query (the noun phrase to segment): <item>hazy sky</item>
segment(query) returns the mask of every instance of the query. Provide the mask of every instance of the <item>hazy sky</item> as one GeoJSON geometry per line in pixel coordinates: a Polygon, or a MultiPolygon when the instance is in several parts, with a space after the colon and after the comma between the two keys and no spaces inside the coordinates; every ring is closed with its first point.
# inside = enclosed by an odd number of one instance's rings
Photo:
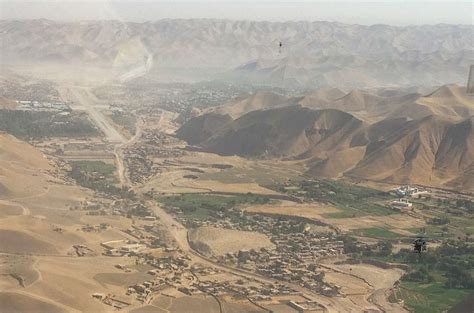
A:
{"type": "Polygon", "coordinates": [[[380,0],[371,2],[358,0],[346,1],[337,0],[329,1],[308,0],[292,1],[276,1],[262,0],[246,1],[226,0],[202,1],[198,0],[178,1],[144,0],[136,1],[124,0],[0,0],[0,19],[30,19],[43,18],[67,21],[102,19],[116,19],[141,22],[166,18],[216,18],[277,21],[296,20],[316,20],[335,21],[368,25],[381,23],[396,25],[448,23],[452,24],[473,24],[473,1],[439,1],[435,0],[427,1],[380,0]]]}

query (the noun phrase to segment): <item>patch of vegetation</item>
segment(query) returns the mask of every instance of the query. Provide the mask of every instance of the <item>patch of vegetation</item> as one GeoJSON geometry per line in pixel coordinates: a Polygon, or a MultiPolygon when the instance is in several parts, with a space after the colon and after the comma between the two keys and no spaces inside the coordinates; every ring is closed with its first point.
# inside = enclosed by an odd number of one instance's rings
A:
{"type": "Polygon", "coordinates": [[[391,198],[388,193],[367,187],[357,186],[343,182],[325,179],[319,180],[309,180],[301,182],[296,190],[291,190],[283,187],[278,190],[285,191],[293,195],[302,197],[307,201],[316,201],[329,203],[341,210],[341,212],[324,214],[325,216],[333,218],[346,218],[373,215],[388,215],[396,213],[379,202],[387,200],[391,198]]]}
{"type": "Polygon", "coordinates": [[[131,135],[135,134],[136,130],[136,120],[134,116],[120,112],[115,111],[112,115],[110,115],[111,118],[114,123],[125,128],[131,135]]]}
{"type": "Polygon", "coordinates": [[[102,192],[107,194],[114,195],[130,196],[128,190],[116,186],[118,181],[115,175],[115,166],[111,164],[108,164],[102,161],[70,161],[71,169],[69,174],[80,186],[94,190],[98,192],[102,192]]]}
{"type": "Polygon", "coordinates": [[[414,253],[412,249],[402,249],[397,253],[392,253],[392,245],[389,239],[381,240],[377,245],[370,245],[359,242],[354,238],[342,234],[340,239],[344,241],[344,252],[351,254],[354,259],[382,261],[382,262],[404,264],[410,268],[401,279],[401,288],[391,295],[389,299],[392,303],[403,299],[406,305],[415,312],[443,312],[459,302],[468,294],[474,290],[474,247],[467,237],[462,240],[448,240],[436,249],[428,247],[428,251],[421,254],[414,253]]]}
{"type": "Polygon", "coordinates": [[[392,239],[401,237],[401,235],[399,234],[383,228],[379,228],[376,227],[372,228],[366,228],[354,230],[353,233],[358,236],[368,237],[377,238],[388,238],[392,239]]]}
{"type": "Polygon", "coordinates": [[[353,258],[358,259],[374,259],[380,261],[391,262],[391,255],[393,247],[392,243],[389,241],[381,241],[375,245],[360,244],[355,238],[347,235],[341,235],[338,239],[343,241],[344,247],[343,245],[344,253],[348,254],[352,254],[353,258]]]}
{"type": "Polygon", "coordinates": [[[188,224],[186,226],[193,229],[195,226],[193,220],[220,219],[225,216],[233,222],[242,222],[242,218],[238,210],[231,210],[241,204],[265,204],[270,202],[269,197],[250,194],[246,194],[234,196],[211,195],[203,194],[182,194],[184,195],[174,196],[159,197],[158,201],[164,204],[167,211],[172,211],[178,208],[185,216],[188,224]]]}
{"type": "Polygon", "coordinates": [[[472,268],[474,267],[474,248],[469,242],[449,240],[438,248],[429,250],[421,255],[415,253],[411,250],[403,249],[395,254],[388,253],[385,257],[376,253],[372,256],[361,246],[352,241],[348,241],[347,248],[353,253],[356,258],[368,259],[407,264],[411,269],[402,277],[401,289],[391,296],[391,301],[395,302],[400,299],[404,300],[407,306],[417,312],[443,312],[462,300],[468,294],[474,290],[474,281],[472,268]]]}
{"type": "Polygon", "coordinates": [[[80,114],[72,113],[68,116],[64,116],[51,112],[12,111],[10,110],[1,110],[0,119],[0,130],[11,134],[22,139],[37,139],[49,137],[87,137],[96,136],[100,133],[98,131],[89,120],[85,114],[80,114]]]}
{"type": "Polygon", "coordinates": [[[456,304],[462,301],[469,292],[468,290],[451,289],[444,286],[442,282],[438,281],[431,283],[423,283],[406,281],[402,281],[400,290],[399,290],[394,294],[395,298],[404,300],[405,305],[412,309],[417,313],[436,313],[444,312],[456,304]]]}
{"type": "Polygon", "coordinates": [[[242,204],[265,204],[270,201],[269,197],[249,194],[234,196],[208,195],[197,194],[185,194],[177,196],[169,196],[157,198],[161,203],[165,204],[165,207],[177,207],[188,217],[192,217],[197,218],[202,217],[206,217],[216,212],[222,212],[242,204]]]}
{"type": "Polygon", "coordinates": [[[405,273],[404,280],[407,281],[422,283],[428,284],[434,281],[434,277],[433,276],[425,267],[421,267],[414,270],[412,270],[406,274],[405,273]]]}
{"type": "Polygon", "coordinates": [[[471,214],[474,214],[474,201],[466,200],[458,199],[460,200],[456,200],[456,207],[458,208],[462,208],[466,210],[471,214]]]}
{"type": "Polygon", "coordinates": [[[427,221],[428,224],[435,225],[445,225],[449,223],[449,218],[445,217],[436,217],[427,221]]]}

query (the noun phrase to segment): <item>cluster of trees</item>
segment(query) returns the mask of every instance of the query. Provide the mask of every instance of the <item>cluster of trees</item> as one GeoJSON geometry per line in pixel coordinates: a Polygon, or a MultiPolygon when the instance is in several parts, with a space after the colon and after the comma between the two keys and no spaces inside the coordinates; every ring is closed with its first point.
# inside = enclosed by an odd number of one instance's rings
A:
{"type": "Polygon", "coordinates": [[[435,225],[445,225],[449,223],[449,219],[446,217],[436,217],[427,221],[428,224],[435,225]]]}
{"type": "Polygon", "coordinates": [[[468,211],[468,213],[474,214],[474,201],[473,201],[466,199],[459,199],[455,201],[455,203],[448,199],[439,199],[438,197],[437,202],[438,206],[447,206],[453,208],[462,208],[468,211]]]}
{"type": "Polygon", "coordinates": [[[80,165],[72,163],[71,166],[72,168],[68,175],[77,182],[80,186],[91,189],[97,192],[105,194],[111,196],[117,196],[123,198],[134,199],[136,195],[134,192],[126,187],[117,187],[114,180],[108,179],[97,179],[93,176],[91,176],[89,171],[85,169],[80,165]]]}
{"type": "Polygon", "coordinates": [[[142,204],[139,205],[131,209],[127,212],[127,217],[130,218],[133,216],[136,216],[143,217],[152,215],[152,213],[147,207],[142,204]]]}
{"type": "Polygon", "coordinates": [[[379,257],[386,257],[392,254],[393,244],[389,241],[380,241],[377,245],[373,246],[369,245],[363,245],[359,244],[355,238],[348,236],[343,236],[338,239],[343,241],[344,245],[343,249],[345,254],[358,254],[364,257],[372,257],[370,256],[379,257]]]}
{"type": "Polygon", "coordinates": [[[474,201],[466,200],[465,200],[460,199],[456,201],[456,206],[458,207],[465,208],[470,214],[474,213],[474,201]]]}
{"type": "Polygon", "coordinates": [[[394,211],[372,200],[390,199],[387,192],[382,191],[366,187],[356,186],[338,181],[334,181],[327,179],[322,180],[314,181],[303,181],[300,186],[300,189],[305,192],[304,196],[306,200],[318,200],[318,201],[331,203],[339,208],[351,210],[354,216],[359,212],[368,213],[374,215],[385,215],[394,214],[394,211]]]}
{"type": "Polygon", "coordinates": [[[434,270],[442,272],[447,279],[446,283],[446,287],[453,288],[474,288],[474,279],[470,271],[474,266],[474,246],[470,245],[462,241],[452,241],[450,240],[438,248],[429,250],[420,256],[407,249],[403,249],[398,253],[393,255],[396,260],[400,262],[413,265],[416,269],[417,273],[410,273],[405,276],[405,279],[412,280],[421,279],[421,281],[426,281],[430,279],[425,274],[425,270],[429,272],[434,270]]]}
{"type": "Polygon", "coordinates": [[[265,204],[269,202],[270,198],[266,196],[260,196],[249,194],[246,195],[236,196],[196,195],[186,195],[167,197],[162,198],[161,201],[167,205],[178,207],[185,213],[195,212],[199,208],[215,212],[223,212],[233,208],[240,204],[248,203],[259,204],[265,204]]]}
{"type": "Polygon", "coordinates": [[[125,114],[121,112],[114,111],[112,115],[111,116],[111,120],[118,125],[122,126],[127,129],[128,132],[133,135],[136,131],[136,120],[134,116],[133,115],[125,114]]]}
{"type": "Polygon", "coordinates": [[[421,254],[414,253],[412,249],[401,249],[398,253],[392,254],[392,244],[388,241],[379,242],[376,246],[362,245],[357,242],[354,238],[347,236],[343,236],[339,238],[344,242],[344,252],[348,254],[359,255],[359,257],[388,257],[395,262],[407,264],[413,269],[404,276],[404,280],[426,283],[434,282],[434,278],[431,273],[435,271],[440,272],[447,278],[445,285],[449,288],[465,288],[470,289],[474,288],[474,279],[471,273],[471,269],[474,268],[474,246],[460,240],[458,241],[449,240],[439,247],[435,249],[430,249],[426,252],[421,254]]]}
{"type": "Polygon", "coordinates": [[[0,130],[7,132],[19,138],[26,139],[36,139],[48,137],[79,137],[94,136],[98,135],[98,131],[85,116],[60,116],[50,112],[13,111],[11,110],[2,110],[0,116],[0,130]]]}
{"type": "Polygon", "coordinates": [[[415,269],[406,274],[405,274],[403,278],[408,281],[411,281],[423,283],[430,283],[434,281],[434,278],[428,270],[424,267],[419,267],[415,269]]]}

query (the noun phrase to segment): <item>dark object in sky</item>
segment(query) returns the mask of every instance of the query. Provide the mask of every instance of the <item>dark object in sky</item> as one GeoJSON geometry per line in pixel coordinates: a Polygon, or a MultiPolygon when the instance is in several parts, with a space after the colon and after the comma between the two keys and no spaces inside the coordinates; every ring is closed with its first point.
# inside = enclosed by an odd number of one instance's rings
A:
{"type": "Polygon", "coordinates": [[[283,46],[282,42],[279,42],[279,53],[283,52],[282,51],[282,46],[283,46]]]}
{"type": "Polygon", "coordinates": [[[427,244],[426,240],[422,237],[420,237],[413,241],[413,246],[415,254],[416,253],[420,253],[427,250],[427,244]]]}

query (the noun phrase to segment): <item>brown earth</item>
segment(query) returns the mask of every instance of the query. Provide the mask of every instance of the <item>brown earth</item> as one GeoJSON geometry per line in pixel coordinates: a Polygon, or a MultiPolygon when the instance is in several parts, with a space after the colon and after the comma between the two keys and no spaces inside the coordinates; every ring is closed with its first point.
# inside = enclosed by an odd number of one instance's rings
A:
{"type": "Polygon", "coordinates": [[[58,252],[54,246],[33,236],[23,232],[10,230],[0,229],[0,238],[3,238],[0,241],[0,251],[10,253],[17,253],[50,254],[57,254],[58,252]]]}
{"type": "Polygon", "coordinates": [[[46,302],[37,299],[29,296],[17,293],[5,292],[0,292],[0,307],[3,312],[14,313],[62,313],[67,311],[56,305],[46,302]]]}
{"type": "MultiPolygon", "coordinates": [[[[309,167],[308,174],[335,178],[345,177],[399,184],[417,184],[474,190],[474,128],[470,108],[474,108],[474,101],[463,94],[461,87],[444,86],[425,98],[429,98],[432,103],[456,103],[469,109],[456,109],[458,116],[454,117],[441,110],[434,110],[432,115],[418,117],[419,119],[411,120],[399,116],[371,124],[361,120],[347,113],[333,109],[313,110],[294,105],[261,111],[253,111],[223,126],[213,134],[206,134],[206,139],[199,144],[204,150],[223,155],[238,155],[246,157],[297,159],[305,160],[309,167]]],[[[357,93],[351,93],[351,101],[367,103],[366,97],[357,93]]],[[[191,132],[195,135],[201,131],[197,128],[191,132]]],[[[185,135],[181,139],[188,140],[185,135]]]]}
{"type": "Polygon", "coordinates": [[[233,230],[211,227],[200,227],[189,232],[189,238],[192,245],[202,253],[208,255],[223,255],[227,253],[232,253],[237,252],[240,250],[248,250],[253,249],[258,250],[261,248],[274,249],[275,247],[273,243],[264,235],[259,233],[233,230]]]}

